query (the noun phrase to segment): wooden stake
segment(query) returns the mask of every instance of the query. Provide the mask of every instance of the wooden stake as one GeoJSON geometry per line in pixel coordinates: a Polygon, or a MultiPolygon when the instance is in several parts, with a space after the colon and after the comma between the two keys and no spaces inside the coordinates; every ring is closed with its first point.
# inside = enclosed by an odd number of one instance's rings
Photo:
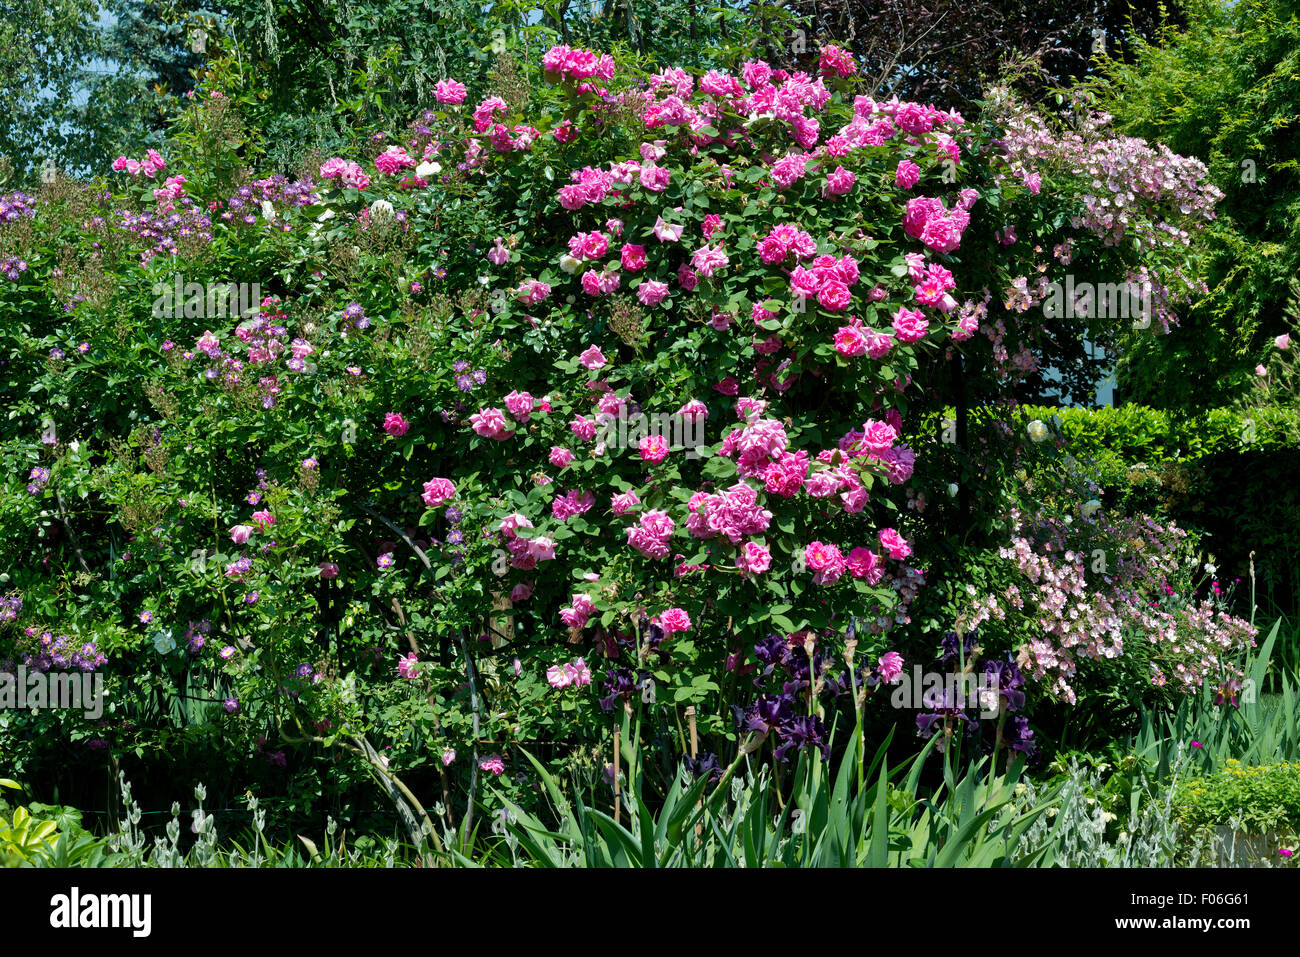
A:
{"type": "Polygon", "coordinates": [[[613,787],[615,792],[614,811],[614,819],[616,824],[620,822],[621,800],[621,793],[619,789],[618,780],[620,768],[620,728],[616,725],[614,731],[613,787]]]}
{"type": "Polygon", "coordinates": [[[690,731],[690,750],[692,759],[697,758],[698,742],[696,720],[696,710],[693,705],[687,707],[685,713],[687,717],[690,731]]]}

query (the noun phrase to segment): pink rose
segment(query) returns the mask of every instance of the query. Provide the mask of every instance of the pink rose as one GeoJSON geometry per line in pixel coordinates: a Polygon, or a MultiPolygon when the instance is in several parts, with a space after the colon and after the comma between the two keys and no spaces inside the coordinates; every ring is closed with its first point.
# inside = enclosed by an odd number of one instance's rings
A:
{"type": "Polygon", "coordinates": [[[603,367],[607,361],[598,346],[592,345],[586,350],[580,354],[579,359],[580,363],[589,370],[595,370],[603,367]]]}
{"type": "Polygon", "coordinates": [[[230,529],[232,541],[236,544],[243,544],[247,542],[254,530],[253,526],[243,524],[239,524],[230,529]]]}
{"type": "Polygon", "coordinates": [[[623,245],[620,258],[623,268],[631,272],[637,272],[646,267],[647,263],[644,246],[628,243],[623,245]]]}
{"type": "Polygon", "coordinates": [[[400,414],[391,412],[386,415],[383,428],[389,434],[395,437],[399,437],[405,434],[409,429],[409,425],[400,414]]]}
{"type": "Polygon", "coordinates": [[[743,545],[737,557],[737,565],[743,574],[761,574],[769,569],[771,560],[770,551],[766,546],[750,541],[743,545]]]}
{"type": "Polygon", "coordinates": [[[503,399],[507,409],[518,422],[529,422],[533,408],[533,397],[527,392],[522,393],[513,390],[503,399]]]}
{"type": "Polygon", "coordinates": [[[424,484],[424,489],[422,499],[428,507],[439,507],[452,498],[455,494],[455,487],[449,479],[435,477],[424,484]]]}
{"type": "Polygon", "coordinates": [[[905,558],[911,554],[911,548],[904,538],[893,528],[886,528],[879,531],[879,539],[883,548],[888,551],[892,559],[899,560],[905,558]]]}
{"type": "Polygon", "coordinates": [[[671,608],[658,615],[658,624],[666,633],[671,634],[676,632],[689,630],[692,626],[688,613],[684,610],[679,608],[671,608]]]}
{"type": "Polygon", "coordinates": [[[643,305],[654,306],[662,302],[669,295],[669,288],[666,283],[653,280],[647,280],[641,282],[637,290],[637,298],[643,305]]]}

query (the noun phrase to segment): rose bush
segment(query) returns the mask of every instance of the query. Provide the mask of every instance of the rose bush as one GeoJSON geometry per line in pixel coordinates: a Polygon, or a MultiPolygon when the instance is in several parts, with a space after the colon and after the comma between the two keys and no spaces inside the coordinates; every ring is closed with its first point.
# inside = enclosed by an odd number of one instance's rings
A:
{"type": "MultiPolygon", "coordinates": [[[[612,725],[634,711],[671,766],[687,750],[684,708],[693,706],[705,753],[734,753],[739,734],[753,732],[783,762],[803,747],[825,748],[828,713],[933,652],[934,638],[908,612],[931,578],[949,575],[922,489],[966,482],[984,454],[959,437],[959,459],[917,460],[941,442],[922,429],[958,388],[966,401],[1007,399],[1060,332],[1032,311],[1051,263],[1080,259],[1094,275],[1155,275],[1171,303],[1190,288],[1185,246],[1215,203],[1193,162],[1124,142],[1058,140],[1003,100],[977,123],[925,105],[856,96],[851,57],[828,47],[816,78],[748,60],[733,72],[634,74],[603,53],[554,47],[524,89],[467,91],[453,80],[439,86],[434,107],[363,156],[316,158],[296,177],[256,176],[213,148],[212,127],[233,122],[218,90],[195,100],[175,124],[177,153],[121,161],[113,179],[0,197],[0,340],[10,416],[1,426],[0,554],[14,613],[0,635],[10,662],[37,661],[46,632],[63,634],[110,677],[108,714],[96,726],[44,715],[80,746],[117,756],[159,745],[164,728],[208,736],[229,759],[322,782],[310,755],[335,743],[446,801],[490,774],[505,793],[522,794],[521,743],[593,781],[612,725]],[[252,306],[232,316],[218,283],[258,285],[252,306]],[[1143,193],[1117,220],[1098,210],[1136,187],[1143,193]]],[[[1031,695],[1062,693],[1041,666],[1028,672],[1031,695]]]]}

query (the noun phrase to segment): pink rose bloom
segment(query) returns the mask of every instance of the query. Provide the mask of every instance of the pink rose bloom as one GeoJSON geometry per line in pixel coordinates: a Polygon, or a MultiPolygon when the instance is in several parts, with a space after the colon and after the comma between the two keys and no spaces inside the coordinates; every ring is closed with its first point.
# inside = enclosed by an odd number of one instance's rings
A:
{"type": "Polygon", "coordinates": [[[391,412],[386,415],[383,428],[389,434],[395,437],[399,437],[405,434],[409,429],[409,425],[400,414],[391,412]]]}
{"type": "Polygon", "coordinates": [[[503,440],[513,435],[513,431],[506,431],[506,419],[501,410],[496,408],[487,408],[471,415],[470,420],[473,430],[479,435],[490,439],[503,440]]]}
{"type": "Polygon", "coordinates": [[[895,185],[901,188],[909,189],[916,185],[920,177],[920,166],[907,160],[903,160],[898,163],[895,176],[895,185]]]}
{"type": "Polygon", "coordinates": [[[867,341],[861,328],[857,326],[846,326],[838,329],[834,337],[834,346],[840,354],[848,357],[865,355],[867,351],[867,341]]]}
{"type": "Polygon", "coordinates": [[[693,253],[692,264],[699,274],[707,278],[712,276],[717,269],[726,267],[730,260],[720,245],[715,248],[705,245],[693,253]]]}
{"type": "Polygon", "coordinates": [[[359,165],[354,162],[348,162],[340,174],[340,180],[344,186],[358,190],[365,190],[370,184],[370,178],[359,165]]]}
{"type": "Polygon", "coordinates": [[[628,512],[635,506],[640,504],[640,500],[634,491],[629,491],[612,496],[611,501],[611,510],[617,515],[622,515],[628,512]]]}
{"type": "Polygon", "coordinates": [[[572,683],[572,679],[567,670],[567,666],[560,665],[556,665],[549,668],[546,673],[546,677],[549,684],[556,689],[563,689],[572,683]]]}
{"type": "Polygon", "coordinates": [[[592,345],[586,350],[580,354],[579,359],[580,363],[589,370],[595,370],[603,367],[607,361],[598,346],[592,345]]]}
{"type": "Polygon", "coordinates": [[[467,96],[467,87],[462,83],[455,80],[441,80],[435,86],[435,97],[437,102],[444,104],[461,104],[467,96]]]}
{"type": "Polygon", "coordinates": [[[444,767],[448,766],[453,763],[456,757],[456,753],[454,749],[448,749],[440,756],[444,767]]]}
{"type": "Polygon", "coordinates": [[[886,683],[893,684],[903,671],[903,659],[897,652],[891,651],[881,656],[877,666],[882,680],[886,683]]]}
{"type": "Polygon", "coordinates": [[[326,579],[337,579],[339,572],[339,567],[336,563],[322,562],[318,567],[320,577],[326,579]]]}
{"type": "Polygon", "coordinates": [[[686,403],[679,409],[677,414],[683,418],[693,422],[702,417],[707,420],[708,416],[708,410],[704,403],[697,399],[693,399],[686,403]]]}
{"type": "Polygon", "coordinates": [[[814,584],[833,584],[841,577],[846,568],[846,563],[837,546],[824,544],[819,541],[814,541],[805,548],[804,557],[807,567],[814,571],[814,584]]]}
{"type": "Polygon", "coordinates": [[[684,610],[679,608],[671,608],[658,615],[658,624],[666,633],[671,634],[676,632],[689,630],[692,626],[688,613],[684,610]]]}
{"type": "Polygon", "coordinates": [[[751,541],[744,544],[737,555],[737,565],[743,574],[761,574],[769,569],[771,560],[770,551],[766,546],[751,541]]]}
{"type": "Polygon", "coordinates": [[[555,560],[555,541],[547,536],[539,536],[528,541],[526,547],[529,558],[536,562],[555,560]]]}
{"type": "Polygon", "coordinates": [[[675,242],[680,240],[684,230],[684,225],[671,225],[664,222],[661,217],[658,217],[653,231],[655,236],[662,242],[675,242]]]}
{"type": "Polygon", "coordinates": [[[758,244],[758,250],[761,259],[765,264],[772,265],[782,263],[789,253],[789,248],[781,239],[774,235],[770,235],[760,240],[758,244]]]}
{"type": "Polygon", "coordinates": [[[883,569],[879,568],[880,561],[879,556],[868,549],[861,547],[854,547],[848,556],[847,565],[848,570],[854,578],[865,579],[871,584],[876,584],[883,576],[883,569]]]}
{"type": "Polygon", "coordinates": [[[642,281],[637,290],[637,298],[643,305],[652,306],[660,304],[669,294],[669,288],[666,283],[653,280],[642,281]]]}
{"type": "Polygon", "coordinates": [[[898,341],[906,343],[916,342],[924,338],[928,327],[928,322],[919,310],[911,310],[901,307],[895,315],[892,324],[897,337],[898,341]]]}
{"type": "Polygon", "coordinates": [[[496,237],[493,249],[487,253],[487,258],[495,265],[500,266],[504,265],[508,262],[510,253],[504,244],[502,237],[496,237]]]}
{"type": "Polygon", "coordinates": [[[646,268],[647,262],[644,246],[628,243],[623,245],[620,258],[623,268],[631,272],[636,272],[646,268]]]}
{"type": "Polygon", "coordinates": [[[424,484],[422,499],[428,507],[439,507],[455,496],[455,487],[449,479],[436,477],[424,484]]]}
{"type": "Polygon", "coordinates": [[[739,385],[733,376],[728,376],[713,386],[714,389],[724,395],[731,396],[735,396],[739,394],[739,385]]]}
{"type": "Polygon", "coordinates": [[[550,463],[557,468],[563,468],[573,461],[574,457],[573,453],[566,448],[557,446],[553,446],[550,451],[549,458],[550,463]]]}
{"type": "Polygon", "coordinates": [[[493,755],[479,761],[479,769],[490,772],[497,776],[504,772],[505,766],[503,761],[498,755],[493,755]]]}
{"type": "Polygon", "coordinates": [[[840,196],[851,192],[856,182],[856,174],[839,165],[832,173],[828,174],[824,193],[829,196],[840,196]]]}
{"type": "Polygon", "coordinates": [[[243,524],[239,524],[230,529],[232,541],[236,544],[243,544],[247,542],[254,530],[253,526],[243,524]]]}
{"type": "Polygon", "coordinates": [[[852,295],[847,285],[838,280],[830,280],[823,283],[818,292],[818,302],[829,311],[837,312],[845,310],[852,301],[852,295]]]}
{"type": "Polygon", "coordinates": [[[569,240],[569,248],[571,255],[579,259],[594,260],[602,258],[608,250],[608,239],[598,231],[579,233],[569,240]]]}
{"type": "Polygon", "coordinates": [[[398,667],[397,669],[400,676],[405,679],[415,680],[418,676],[418,657],[413,651],[406,656],[399,658],[398,667]]]}
{"type": "Polygon", "coordinates": [[[909,545],[897,531],[892,528],[886,528],[879,531],[879,539],[883,548],[889,552],[891,558],[897,560],[905,558],[911,554],[911,549],[909,545]]]}
{"type": "Polygon", "coordinates": [[[1274,344],[1277,349],[1285,351],[1290,349],[1290,338],[1289,334],[1284,334],[1277,336],[1274,340],[1274,344]]]}
{"type": "Polygon", "coordinates": [[[526,600],[532,596],[533,587],[531,583],[522,583],[514,586],[510,595],[511,602],[521,602],[526,600]]]}
{"type": "Polygon", "coordinates": [[[582,657],[576,659],[571,665],[566,666],[566,672],[569,676],[573,685],[578,686],[586,686],[591,684],[592,678],[592,672],[582,657]]]}
{"type": "Polygon", "coordinates": [[[512,390],[504,399],[504,404],[512,416],[519,422],[526,422],[530,419],[533,406],[533,397],[527,392],[522,393],[512,390]]]}
{"type": "Polygon", "coordinates": [[[874,453],[881,453],[892,447],[899,436],[898,430],[891,424],[873,419],[866,422],[863,427],[864,433],[861,442],[863,447],[874,453]]]}
{"type": "Polygon", "coordinates": [[[546,299],[551,291],[550,285],[536,280],[529,280],[521,284],[517,291],[518,298],[526,305],[534,305],[546,299]]]}
{"type": "Polygon", "coordinates": [[[665,459],[669,452],[668,442],[660,435],[650,435],[642,438],[639,443],[640,458],[653,464],[657,464],[665,459]]]}
{"type": "Polygon", "coordinates": [[[1266,375],[1267,371],[1265,367],[1261,364],[1256,366],[1255,371],[1256,375],[1261,377],[1266,375]]]}
{"type": "Polygon", "coordinates": [[[572,420],[569,425],[570,429],[576,437],[584,441],[591,441],[595,437],[597,429],[597,423],[592,419],[580,416],[572,420]]]}
{"type": "Polygon", "coordinates": [[[677,276],[679,285],[684,289],[689,292],[694,290],[698,284],[698,273],[684,262],[679,267],[677,276]]]}
{"type": "Polygon", "coordinates": [[[374,160],[377,170],[385,175],[395,175],[405,168],[414,167],[416,162],[402,147],[392,146],[374,160]]]}
{"type": "Polygon", "coordinates": [[[260,510],[253,513],[250,520],[259,527],[264,529],[275,524],[275,519],[269,511],[265,510],[260,510]]]}

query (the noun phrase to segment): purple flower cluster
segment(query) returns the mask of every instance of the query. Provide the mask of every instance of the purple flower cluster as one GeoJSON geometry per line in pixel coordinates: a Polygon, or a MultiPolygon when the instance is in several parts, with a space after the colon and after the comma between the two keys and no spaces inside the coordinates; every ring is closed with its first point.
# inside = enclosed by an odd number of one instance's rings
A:
{"type": "Polygon", "coordinates": [[[15,621],[23,605],[21,598],[15,594],[10,594],[0,599],[0,624],[9,623],[15,621]]]}
{"type": "Polygon", "coordinates": [[[21,217],[34,218],[35,214],[34,199],[29,195],[19,190],[8,194],[0,194],[0,222],[13,222],[21,217]]]}
{"type": "Polygon", "coordinates": [[[33,496],[39,494],[44,488],[50,477],[50,473],[49,469],[38,466],[32,469],[29,476],[29,483],[26,487],[27,492],[33,496]]]}
{"type": "Polygon", "coordinates": [[[234,224],[254,225],[261,218],[270,228],[288,232],[293,226],[273,215],[267,216],[264,211],[266,203],[281,206],[306,207],[321,201],[311,179],[290,181],[280,173],[269,177],[241,187],[225,202],[226,210],[219,215],[222,220],[234,224]]]}
{"type": "Polygon", "coordinates": [[[211,220],[194,202],[192,198],[186,197],[180,201],[180,207],[169,212],[137,213],[125,210],[118,211],[117,227],[132,234],[145,243],[146,247],[141,256],[142,265],[147,265],[155,255],[174,255],[177,251],[177,239],[193,236],[207,242],[212,241],[211,220]]]}
{"type": "Polygon", "coordinates": [[[15,256],[10,255],[0,258],[0,273],[3,273],[10,281],[17,282],[21,275],[28,270],[28,263],[25,261],[15,256]]]}
{"type": "MultiPolygon", "coordinates": [[[[108,662],[107,658],[97,647],[94,642],[86,642],[79,645],[67,635],[54,636],[51,632],[44,632],[37,638],[33,650],[23,652],[23,662],[29,669],[44,672],[53,668],[66,669],[77,669],[87,673],[108,662]]],[[[29,628],[26,633],[29,638],[36,638],[35,628],[29,628]]]]}

